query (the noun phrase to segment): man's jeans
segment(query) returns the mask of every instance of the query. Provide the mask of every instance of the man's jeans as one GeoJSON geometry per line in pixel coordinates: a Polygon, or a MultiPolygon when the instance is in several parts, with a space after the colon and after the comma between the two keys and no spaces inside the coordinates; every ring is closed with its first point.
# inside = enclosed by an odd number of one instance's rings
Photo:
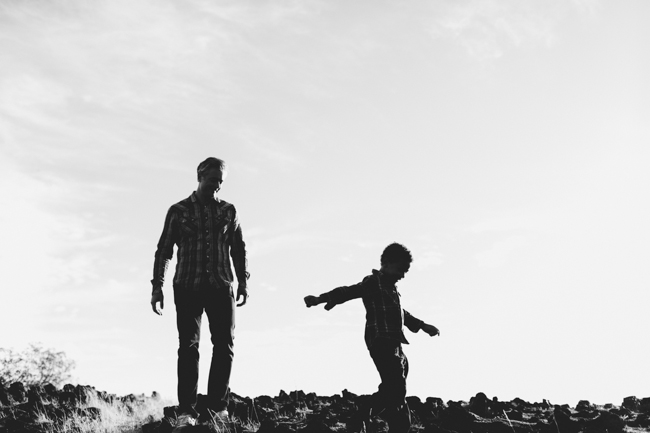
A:
{"type": "Polygon", "coordinates": [[[405,399],[406,395],[406,380],[409,368],[407,359],[402,350],[401,344],[397,341],[379,338],[371,345],[370,354],[380,375],[382,381],[377,392],[371,396],[371,404],[373,413],[380,414],[387,422],[391,433],[405,433],[409,431],[411,423],[410,412],[405,399]]]}
{"type": "Polygon", "coordinates": [[[178,392],[179,408],[182,412],[197,416],[196,410],[199,367],[199,347],[201,323],[203,312],[207,315],[213,348],[208,384],[208,407],[218,412],[227,408],[230,393],[229,382],[234,353],[235,303],[232,288],[220,288],[205,284],[197,291],[174,288],[174,294],[177,316],[177,326],[179,334],[178,365],[178,392]]]}

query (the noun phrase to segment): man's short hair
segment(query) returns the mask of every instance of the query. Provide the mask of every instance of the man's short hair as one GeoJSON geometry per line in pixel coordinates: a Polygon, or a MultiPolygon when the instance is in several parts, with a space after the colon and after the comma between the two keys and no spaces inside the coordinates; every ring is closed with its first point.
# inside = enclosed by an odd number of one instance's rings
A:
{"type": "Polygon", "coordinates": [[[197,177],[199,181],[204,174],[209,171],[213,169],[219,169],[225,174],[227,169],[225,161],[218,158],[213,157],[209,157],[198,165],[197,170],[197,177]]]}
{"type": "Polygon", "coordinates": [[[404,262],[411,263],[413,259],[410,251],[404,246],[398,243],[392,243],[385,248],[381,256],[381,264],[395,263],[404,262]]]}

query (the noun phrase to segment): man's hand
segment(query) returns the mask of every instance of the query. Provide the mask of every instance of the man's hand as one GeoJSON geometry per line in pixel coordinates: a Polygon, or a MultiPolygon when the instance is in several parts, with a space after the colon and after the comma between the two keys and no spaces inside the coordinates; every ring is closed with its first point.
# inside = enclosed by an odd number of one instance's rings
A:
{"type": "Polygon", "coordinates": [[[164,307],[164,298],[163,293],[161,289],[157,289],[159,290],[154,290],[154,291],[151,298],[151,304],[153,312],[157,314],[158,315],[162,315],[162,310],[164,307]],[[160,310],[157,305],[158,301],[160,304],[160,310]]]}
{"type": "Polygon", "coordinates": [[[241,302],[237,303],[237,307],[239,307],[245,305],[249,296],[247,290],[247,285],[245,284],[239,283],[237,291],[237,294],[236,301],[239,302],[240,298],[243,298],[241,302]]]}
{"type": "Polygon", "coordinates": [[[308,308],[314,306],[327,302],[324,308],[327,310],[331,310],[336,304],[330,301],[330,302],[321,299],[321,297],[309,296],[307,296],[303,299],[305,303],[308,308]]]}
{"type": "Polygon", "coordinates": [[[423,324],[421,328],[424,332],[431,336],[438,336],[440,335],[440,331],[435,326],[427,324],[423,324]]]}

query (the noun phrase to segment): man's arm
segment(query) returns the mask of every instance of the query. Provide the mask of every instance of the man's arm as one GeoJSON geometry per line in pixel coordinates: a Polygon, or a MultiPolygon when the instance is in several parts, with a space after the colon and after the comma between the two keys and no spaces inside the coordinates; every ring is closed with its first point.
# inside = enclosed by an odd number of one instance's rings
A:
{"type": "Polygon", "coordinates": [[[243,298],[242,302],[238,303],[237,306],[242,306],[246,304],[248,298],[247,281],[250,276],[247,270],[248,266],[246,248],[241,227],[239,223],[236,211],[233,205],[233,228],[233,240],[231,248],[231,255],[238,283],[236,300],[238,301],[243,298]]]}
{"type": "Polygon", "coordinates": [[[439,330],[435,326],[427,324],[421,320],[416,318],[407,311],[403,309],[404,315],[404,325],[410,330],[416,334],[421,328],[425,332],[431,336],[440,335],[439,330]]]}
{"type": "Polygon", "coordinates": [[[166,271],[173,254],[173,248],[175,241],[175,236],[176,216],[171,207],[167,214],[163,230],[155,252],[152,286],[152,291],[151,304],[153,312],[161,316],[164,306],[164,298],[162,290],[164,282],[166,271]],[[160,309],[157,307],[160,302],[160,309]]]}

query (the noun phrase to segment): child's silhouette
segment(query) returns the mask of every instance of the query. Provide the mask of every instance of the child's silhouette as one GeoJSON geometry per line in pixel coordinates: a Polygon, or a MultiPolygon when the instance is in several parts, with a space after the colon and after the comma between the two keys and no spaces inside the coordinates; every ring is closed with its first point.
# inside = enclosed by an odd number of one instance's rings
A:
{"type": "Polygon", "coordinates": [[[417,332],[421,329],[431,336],[440,335],[439,330],[434,326],[425,323],[401,308],[400,297],[395,285],[408,272],[412,259],[410,251],[401,244],[393,243],[385,248],[381,256],[381,267],[379,271],[375,270],[358,284],[340,287],[319,296],[308,296],[303,299],[308,308],[325,302],[325,309],[330,310],[336,305],[357,298],[362,298],[366,311],[365,342],[381,378],[378,392],[372,395],[367,406],[360,408],[361,421],[367,422],[372,413],[381,414],[387,422],[392,433],[406,433],[410,428],[410,413],[405,400],[406,394],[406,378],[408,374],[408,362],[402,350],[402,344],[408,344],[403,331],[403,325],[413,332],[417,332]]]}

